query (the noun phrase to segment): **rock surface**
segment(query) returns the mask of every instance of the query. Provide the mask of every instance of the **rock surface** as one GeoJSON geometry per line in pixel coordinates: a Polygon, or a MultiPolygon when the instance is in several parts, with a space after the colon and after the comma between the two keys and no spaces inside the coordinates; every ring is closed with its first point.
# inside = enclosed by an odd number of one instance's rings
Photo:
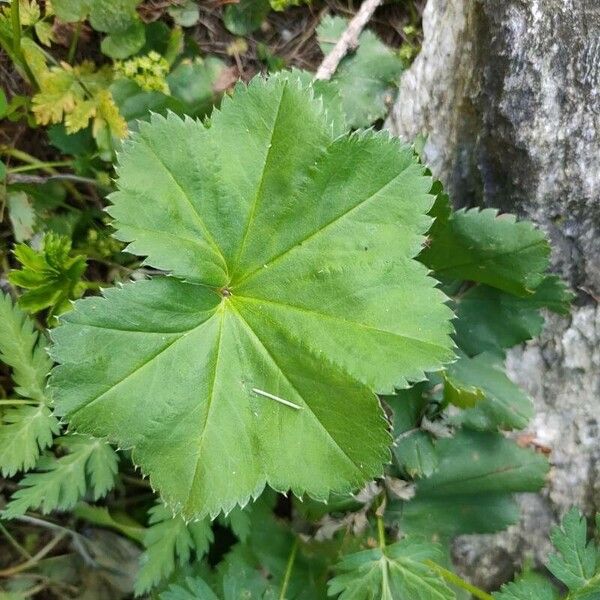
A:
{"type": "Polygon", "coordinates": [[[590,0],[429,0],[423,16],[425,40],[421,53],[402,79],[399,99],[387,123],[390,130],[408,140],[426,133],[425,155],[435,174],[446,184],[457,206],[491,205],[533,220],[549,234],[553,248],[553,266],[579,294],[574,311],[569,319],[550,318],[542,338],[513,353],[508,360],[509,372],[535,399],[537,414],[529,429],[539,442],[552,448],[552,471],[548,488],[542,495],[522,497],[523,515],[521,523],[504,534],[463,538],[456,542],[455,557],[465,573],[482,586],[494,586],[509,577],[526,555],[543,562],[549,550],[548,529],[573,504],[590,514],[600,509],[600,310],[597,303],[600,296],[600,2],[590,0]]]}

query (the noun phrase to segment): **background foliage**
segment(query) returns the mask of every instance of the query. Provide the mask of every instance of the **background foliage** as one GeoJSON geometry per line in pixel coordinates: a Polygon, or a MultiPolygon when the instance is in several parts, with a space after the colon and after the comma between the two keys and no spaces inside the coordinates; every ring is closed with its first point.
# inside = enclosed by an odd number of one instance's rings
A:
{"type": "MultiPolygon", "coordinates": [[[[2,505],[0,571],[0,598],[127,598],[133,594],[171,600],[191,598],[413,598],[425,600],[474,597],[507,600],[598,597],[599,555],[594,541],[587,545],[586,522],[573,510],[553,536],[556,553],[547,564],[555,582],[530,570],[491,596],[451,572],[451,541],[457,535],[498,531],[518,521],[515,493],[539,491],[549,470],[545,454],[524,431],[534,412],[530,398],[504,374],[505,351],[538,335],[543,325],[543,309],[566,314],[572,296],[555,276],[547,273],[549,246],[542,233],[511,216],[471,206],[454,212],[439,182],[428,183],[435,222],[413,253],[438,281],[454,314],[456,360],[410,387],[376,386],[390,430],[391,459],[381,476],[353,494],[337,493],[318,500],[265,490],[255,502],[221,513],[214,519],[189,520],[166,505],[136,468],[131,451],[111,446],[104,440],[75,430],[57,416],[46,382],[52,363],[45,350],[60,317],[72,311],[72,301],[131,280],[159,279],[159,269],[174,266],[144,257],[158,251],[160,227],[144,242],[124,231],[124,200],[114,195],[111,215],[117,220],[117,235],[105,210],[115,186],[117,156],[128,156],[126,139],[135,133],[161,136],[165,146],[179,125],[185,138],[193,127],[173,115],[197,117],[224,137],[211,110],[231,94],[236,80],[249,81],[257,72],[280,73],[278,81],[301,82],[322,102],[334,137],[359,128],[379,128],[396,94],[398,79],[418,50],[420,5],[390,3],[361,35],[359,48],[344,59],[331,81],[311,83],[313,71],[341,34],[352,12],[347,5],[260,0],[220,3],[55,0],[51,3],[24,0],[0,4],[0,43],[2,50],[0,181],[2,292],[0,299],[0,461],[2,505]],[[165,120],[151,114],[168,115],[173,129],[157,130],[165,120]]],[[[283,134],[299,143],[312,104],[308,101],[289,105],[283,134]]],[[[247,151],[240,142],[219,150],[222,169],[235,181],[235,165],[247,151]]],[[[382,134],[374,134],[373,173],[381,166],[388,143],[382,134]]],[[[111,341],[105,360],[121,361],[126,351],[111,341]]],[[[159,436],[151,442],[158,462],[168,454],[159,436]]],[[[403,153],[418,170],[418,144],[403,153]]],[[[235,98],[223,102],[222,115],[243,105],[235,98]]],[[[79,352],[74,335],[62,342],[73,354],[79,352]]],[[[71,373],[71,382],[81,387],[91,380],[89,373],[79,379],[71,373]]],[[[253,120],[250,109],[237,119],[238,127],[253,120]]],[[[157,183],[143,171],[136,185],[157,183]]],[[[352,171],[364,157],[347,157],[352,171]]],[[[133,198],[129,218],[139,217],[133,198]]],[[[78,306],[96,306],[96,299],[78,306]]]]}

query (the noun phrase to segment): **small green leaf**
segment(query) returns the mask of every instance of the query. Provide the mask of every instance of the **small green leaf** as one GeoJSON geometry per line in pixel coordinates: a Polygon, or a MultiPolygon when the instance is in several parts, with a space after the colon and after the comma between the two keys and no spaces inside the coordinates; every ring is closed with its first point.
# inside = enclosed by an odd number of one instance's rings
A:
{"type": "Polygon", "coordinates": [[[13,229],[14,237],[17,242],[22,242],[31,239],[34,233],[34,227],[36,219],[36,215],[32,205],[26,193],[22,191],[10,191],[7,195],[8,214],[13,229]]]}
{"type": "Polygon", "coordinates": [[[569,314],[571,308],[571,304],[576,295],[561,278],[555,275],[548,275],[536,289],[532,299],[539,308],[546,308],[558,314],[565,315],[569,314]]]}
{"type": "Polygon", "coordinates": [[[439,467],[431,477],[421,480],[417,487],[417,493],[438,496],[471,493],[496,492],[513,492],[536,491],[543,485],[549,467],[545,457],[530,450],[518,447],[515,443],[499,434],[483,433],[464,430],[452,438],[438,440],[437,446],[440,457],[439,467]]]}
{"type": "Polygon", "coordinates": [[[548,468],[547,460],[541,455],[527,449],[520,448],[515,442],[495,433],[487,433],[463,430],[454,437],[436,440],[436,449],[440,459],[438,467],[430,477],[418,481],[415,496],[410,502],[393,501],[387,511],[390,519],[400,521],[403,531],[425,535],[434,535],[445,538],[463,533],[492,532],[502,529],[516,521],[519,515],[518,509],[511,497],[511,493],[536,491],[543,486],[548,468]]]}
{"type": "Polygon", "coordinates": [[[391,407],[393,411],[393,442],[392,451],[397,464],[401,472],[413,478],[418,478],[431,475],[437,466],[438,462],[438,455],[430,435],[419,428],[425,413],[428,401],[424,396],[425,386],[419,383],[407,390],[399,390],[395,396],[387,396],[383,398],[391,407]]]}
{"type": "Polygon", "coordinates": [[[46,46],[50,47],[53,40],[53,28],[51,24],[40,20],[34,24],[34,28],[36,35],[40,42],[46,46]]]}
{"type": "Polygon", "coordinates": [[[52,0],[52,6],[57,17],[64,22],[73,22],[80,21],[86,18],[93,0],[52,0]]]}
{"type": "Polygon", "coordinates": [[[213,105],[218,102],[221,94],[215,90],[215,84],[226,66],[219,58],[211,56],[204,59],[197,58],[193,61],[184,60],[169,74],[167,81],[172,95],[184,104],[186,113],[192,116],[204,116],[209,113],[213,105]]]}
{"type": "Polygon", "coordinates": [[[473,356],[484,351],[492,351],[498,353],[537,336],[541,331],[544,321],[538,310],[545,308],[561,314],[568,314],[573,295],[558,276],[550,275],[545,278],[532,295],[522,298],[485,285],[475,285],[456,299],[456,342],[468,354],[473,356]]]}
{"type": "Polygon", "coordinates": [[[199,21],[199,8],[194,0],[185,0],[182,4],[178,5],[170,6],[168,10],[169,16],[171,16],[176,24],[182,27],[192,27],[199,21]]]}
{"type": "MultiPolygon", "coordinates": [[[[359,45],[355,52],[345,57],[341,62],[331,80],[330,85],[337,89],[341,97],[348,124],[351,128],[367,127],[387,114],[394,101],[403,67],[401,59],[372,32],[367,30],[361,33],[358,40],[359,45]]],[[[324,54],[328,53],[347,27],[348,21],[341,17],[326,16],[319,25],[317,32],[319,43],[324,54]]]]}
{"type": "Polygon", "coordinates": [[[133,23],[139,20],[135,9],[141,0],[92,0],[89,5],[89,17],[90,23],[95,30],[106,33],[118,33],[123,32],[129,28],[133,23]]]}
{"type": "Polygon", "coordinates": [[[103,39],[100,46],[102,53],[114,59],[124,59],[134,54],[142,49],[145,43],[145,31],[143,23],[134,20],[126,29],[115,32],[108,35],[103,39]]]}
{"type": "Polygon", "coordinates": [[[188,523],[180,516],[174,516],[165,506],[158,504],[150,510],[150,526],[147,530],[144,539],[145,550],[140,559],[140,567],[135,586],[136,595],[141,595],[166,578],[174,571],[177,563],[182,565],[189,562],[193,552],[197,561],[208,552],[209,545],[214,540],[209,520],[205,520],[188,523]]]}
{"type": "Polygon", "coordinates": [[[91,154],[95,149],[91,132],[89,129],[83,129],[73,134],[68,134],[63,124],[57,124],[48,128],[48,136],[52,145],[59,149],[62,153],[75,156],[78,155],[91,154]]]}
{"type": "Polygon", "coordinates": [[[68,238],[50,232],[45,235],[41,250],[37,251],[25,244],[16,245],[14,252],[17,259],[22,265],[21,269],[10,271],[9,280],[12,284],[27,290],[19,297],[19,306],[32,314],[50,307],[52,315],[60,314],[70,309],[70,300],[80,297],[85,289],[81,281],[86,265],[85,257],[78,255],[73,256],[71,252],[71,243],[68,238]]]}
{"type": "Polygon", "coordinates": [[[521,298],[484,285],[477,285],[470,289],[457,300],[456,305],[457,318],[456,323],[456,342],[468,354],[472,356],[485,351],[501,353],[505,350],[532,338],[540,333],[544,320],[533,300],[533,296],[521,298]]]}
{"type": "Polygon", "coordinates": [[[135,131],[139,125],[138,120],[149,120],[152,112],[166,115],[169,110],[182,115],[185,111],[185,107],[180,101],[159,91],[145,91],[135,82],[129,79],[120,78],[111,83],[110,90],[112,95],[122,117],[127,121],[130,131],[135,131]]]}
{"type": "Polygon", "coordinates": [[[479,533],[483,534],[501,531],[518,522],[520,515],[520,508],[511,494],[503,493],[459,494],[446,496],[428,496],[424,494],[407,502],[394,501],[386,513],[386,517],[393,526],[400,523],[403,530],[408,534],[427,535],[433,539],[450,540],[458,535],[479,533]]]}
{"type": "Polygon", "coordinates": [[[424,561],[440,559],[440,552],[437,546],[408,538],[382,549],[378,548],[364,551],[346,556],[335,568],[339,574],[328,582],[328,595],[333,596],[339,594],[338,600],[355,600],[371,598],[380,598],[384,600],[451,600],[456,598],[455,593],[447,587],[443,580],[426,565],[424,561]]]}
{"type": "Polygon", "coordinates": [[[473,408],[482,400],[486,397],[481,389],[462,380],[454,378],[455,371],[446,370],[442,372],[444,382],[443,395],[446,402],[463,409],[473,408]]]}
{"type": "Polygon", "coordinates": [[[435,272],[436,276],[444,280],[448,279],[465,280],[484,283],[514,295],[525,297],[532,294],[543,281],[548,264],[550,247],[542,231],[525,221],[517,222],[514,215],[506,214],[499,215],[497,210],[491,209],[462,209],[453,213],[430,237],[431,241],[420,256],[420,260],[435,272]]]}
{"type": "Polygon", "coordinates": [[[271,10],[269,0],[240,0],[239,2],[225,6],[223,17],[223,23],[230,32],[236,35],[244,36],[251,33],[259,28],[271,10]]]}
{"type": "Polygon", "coordinates": [[[450,396],[455,399],[455,392],[472,398],[476,404],[471,408],[467,407],[457,415],[454,422],[479,430],[514,429],[524,429],[533,415],[533,403],[527,394],[506,376],[503,359],[492,353],[483,353],[473,358],[469,358],[463,355],[454,363],[447,368],[445,394],[450,391],[450,396]]]}

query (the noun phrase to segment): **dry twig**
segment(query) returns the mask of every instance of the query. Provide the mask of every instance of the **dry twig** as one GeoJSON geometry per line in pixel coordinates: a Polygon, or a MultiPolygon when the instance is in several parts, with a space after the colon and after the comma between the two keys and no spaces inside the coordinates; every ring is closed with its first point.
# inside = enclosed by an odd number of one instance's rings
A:
{"type": "Polygon", "coordinates": [[[361,5],[359,10],[351,20],[348,26],[333,48],[325,58],[319,67],[315,76],[315,80],[329,80],[335,72],[340,62],[348,52],[357,48],[360,34],[369,20],[370,20],[376,9],[382,2],[382,0],[366,0],[361,5]]]}

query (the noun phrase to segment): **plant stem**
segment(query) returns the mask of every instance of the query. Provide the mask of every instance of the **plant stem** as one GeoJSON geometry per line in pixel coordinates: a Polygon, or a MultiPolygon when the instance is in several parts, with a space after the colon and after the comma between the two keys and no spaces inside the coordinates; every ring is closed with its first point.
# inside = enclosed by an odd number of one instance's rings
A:
{"type": "Polygon", "coordinates": [[[471,595],[480,600],[494,600],[491,595],[466,581],[454,573],[442,567],[436,563],[430,560],[426,560],[425,564],[449,583],[458,587],[470,593],[471,595]]]}
{"type": "Polygon", "coordinates": [[[385,528],[384,521],[382,516],[377,515],[377,522],[378,536],[379,546],[381,550],[385,549],[386,545],[385,536],[385,528]]]}
{"type": "Polygon", "coordinates": [[[23,63],[23,57],[21,47],[21,35],[20,12],[20,1],[13,1],[11,4],[11,18],[13,49],[15,56],[23,63]]]}
{"type": "Polygon", "coordinates": [[[280,594],[279,596],[279,600],[285,600],[285,599],[291,576],[298,548],[298,537],[296,537],[292,546],[286,567],[286,569],[283,580],[280,594]]]}
{"type": "Polygon", "coordinates": [[[68,53],[67,61],[69,64],[73,64],[74,57],[76,52],[80,34],[81,30],[82,23],[83,22],[79,21],[76,26],[71,42],[68,53]]]}
{"type": "MultiPolygon", "coordinates": [[[[58,175],[57,171],[50,165],[53,163],[46,163],[21,150],[7,146],[0,146],[0,153],[6,156],[10,156],[28,164],[33,165],[51,175],[58,175]]],[[[65,188],[69,191],[78,202],[83,203],[85,202],[83,197],[70,181],[65,181],[64,184],[65,188]]],[[[65,164],[60,166],[72,166],[72,162],[65,162],[65,164]]],[[[14,168],[7,171],[12,174],[16,173],[14,168]]],[[[15,169],[20,169],[23,167],[18,167],[15,169]]]]}
{"type": "Polygon", "coordinates": [[[0,531],[6,538],[9,542],[17,551],[24,558],[28,560],[32,558],[32,557],[10,533],[0,522],[0,531]]]}
{"type": "Polygon", "coordinates": [[[11,4],[11,11],[12,47],[12,56],[15,63],[23,72],[31,85],[35,85],[35,79],[25,59],[22,51],[21,42],[20,4],[19,0],[14,0],[11,4]]]}
{"type": "Polygon", "coordinates": [[[68,166],[72,166],[72,161],[53,161],[49,162],[38,162],[40,163],[26,165],[13,168],[7,169],[7,173],[10,174],[20,173],[35,170],[41,169],[45,170],[49,168],[68,166]]]}
{"type": "Polygon", "coordinates": [[[18,399],[3,399],[5,400],[0,400],[0,405],[9,405],[7,406],[16,405],[38,405],[39,403],[40,402],[34,400],[18,399]]]}
{"type": "Polygon", "coordinates": [[[10,577],[18,573],[26,570],[34,566],[48,554],[57,545],[63,540],[66,535],[66,532],[61,532],[47,544],[34,556],[21,564],[1,570],[0,571],[0,577],[10,577]]]}

